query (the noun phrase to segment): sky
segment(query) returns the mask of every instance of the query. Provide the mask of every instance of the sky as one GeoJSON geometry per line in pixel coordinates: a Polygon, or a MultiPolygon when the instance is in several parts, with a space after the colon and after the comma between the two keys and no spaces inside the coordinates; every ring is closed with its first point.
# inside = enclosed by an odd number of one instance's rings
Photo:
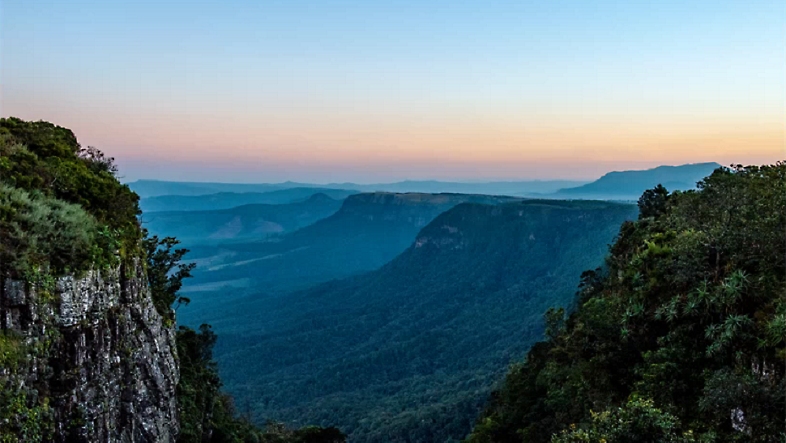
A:
{"type": "Polygon", "coordinates": [[[298,1],[228,0],[220,1],[1,0],[0,5],[0,116],[49,121],[72,129],[82,144],[95,146],[116,159],[125,180],[147,179],[243,182],[372,182],[418,179],[478,180],[593,179],[608,171],[698,162],[761,164],[786,159],[786,3],[782,1],[523,1],[298,1]]]}

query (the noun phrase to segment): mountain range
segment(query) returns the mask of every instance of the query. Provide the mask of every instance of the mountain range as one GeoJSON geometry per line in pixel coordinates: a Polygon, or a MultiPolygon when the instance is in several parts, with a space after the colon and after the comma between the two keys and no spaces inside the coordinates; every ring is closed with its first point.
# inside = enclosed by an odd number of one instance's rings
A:
{"type": "Polygon", "coordinates": [[[445,194],[427,194],[363,193],[348,197],[337,212],[308,226],[290,233],[258,241],[224,241],[208,244],[188,245],[192,250],[188,259],[198,264],[193,277],[183,289],[188,294],[199,293],[200,301],[199,306],[184,311],[180,321],[193,324],[209,321],[221,327],[221,320],[216,317],[215,309],[220,309],[228,291],[237,296],[250,291],[259,293],[262,289],[268,294],[285,292],[379,268],[404,250],[411,244],[418,232],[440,214],[461,203],[470,202],[493,204],[522,200],[517,198],[479,195],[445,194]]]}
{"type": "MultiPolygon", "coordinates": [[[[521,358],[532,343],[543,337],[542,315],[548,307],[569,305],[583,270],[599,267],[622,222],[637,217],[635,205],[583,200],[601,197],[608,200],[637,200],[641,190],[662,184],[673,189],[689,189],[718,164],[703,164],[609,173],[592,183],[545,192],[544,199],[457,194],[337,191],[340,202],[320,192],[327,188],[300,187],[245,193],[232,191],[204,196],[158,196],[144,200],[187,205],[216,204],[212,199],[278,198],[286,204],[248,205],[223,210],[149,212],[150,228],[182,237],[198,266],[182,293],[200,302],[178,313],[181,324],[211,323],[222,336],[215,353],[227,388],[255,421],[282,420],[291,425],[338,425],[356,442],[456,441],[468,433],[485,399],[509,363],[521,358]],[[321,212],[308,207],[321,204],[321,212]]],[[[402,182],[401,186],[428,186],[440,182],[402,182]]]]}
{"type": "Polygon", "coordinates": [[[361,184],[347,182],[343,183],[315,184],[292,182],[273,184],[268,183],[254,184],[178,182],[151,180],[138,180],[127,184],[144,200],[151,197],[170,195],[195,196],[222,193],[267,193],[275,191],[295,188],[318,189],[326,194],[326,189],[336,189],[360,192],[399,192],[484,194],[497,195],[521,195],[529,193],[551,193],[563,188],[581,185],[587,181],[567,180],[539,180],[476,182],[452,182],[429,180],[409,180],[391,183],[361,184]]]}
{"type": "MultiPolygon", "coordinates": [[[[339,426],[356,442],[453,441],[467,434],[492,385],[509,363],[521,358],[532,342],[542,337],[542,315],[548,307],[568,304],[574,294],[582,271],[599,266],[622,221],[636,217],[636,206],[601,202],[569,202],[531,200],[490,205],[463,203],[443,213],[420,230],[403,253],[378,270],[283,296],[271,297],[264,294],[234,301],[231,307],[213,313],[222,318],[214,324],[223,332],[216,353],[228,391],[258,420],[274,418],[292,423],[331,423],[339,426]]],[[[376,198],[396,198],[388,194],[376,198]]]]}
{"type": "Polygon", "coordinates": [[[696,188],[696,183],[712,173],[716,169],[722,166],[718,163],[710,162],[675,166],[660,166],[652,169],[636,171],[609,172],[597,180],[577,187],[561,189],[549,197],[554,198],[571,199],[575,198],[609,200],[637,200],[645,190],[652,188],[660,183],[670,191],[683,191],[696,188]]]}
{"type": "Polygon", "coordinates": [[[243,205],[256,204],[284,204],[301,202],[316,194],[321,194],[336,200],[341,200],[357,192],[352,190],[306,187],[296,187],[263,192],[224,192],[193,195],[165,195],[142,198],[140,202],[140,208],[146,213],[164,211],[200,211],[228,209],[243,205]]]}
{"type": "MultiPolygon", "coordinates": [[[[292,203],[276,204],[246,204],[228,209],[154,212],[146,212],[142,218],[143,226],[160,236],[176,236],[184,245],[227,242],[234,242],[251,239],[257,240],[271,236],[284,234],[312,224],[335,213],[342,206],[342,201],[334,199],[323,193],[316,193],[304,200],[292,203]]],[[[235,194],[239,195],[265,195],[263,194],[235,194]]]]}
{"type": "Polygon", "coordinates": [[[717,169],[693,185],[714,163],[607,174],[594,183],[554,192],[543,199],[445,193],[399,193],[255,185],[242,189],[211,184],[180,187],[187,192],[209,194],[148,197],[173,210],[140,212],[138,195],[118,181],[111,157],[81,145],[70,130],[49,123],[0,118],[0,441],[73,441],[333,443],[356,442],[574,443],[579,442],[782,442],[786,407],[786,238],[786,163],[717,169]],[[238,202],[247,197],[270,200],[219,209],[204,209],[238,202]],[[193,282],[187,255],[200,261],[193,282]],[[183,238],[190,254],[168,235],[183,238]],[[636,187],[650,187],[636,198],[636,187]]]}

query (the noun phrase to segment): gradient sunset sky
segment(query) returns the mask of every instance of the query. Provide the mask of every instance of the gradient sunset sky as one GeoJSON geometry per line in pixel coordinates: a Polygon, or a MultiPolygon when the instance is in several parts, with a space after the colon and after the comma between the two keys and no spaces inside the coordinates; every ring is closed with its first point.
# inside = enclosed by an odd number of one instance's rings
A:
{"type": "Polygon", "coordinates": [[[786,158],[786,3],[782,1],[454,1],[215,1],[1,0],[0,9],[0,115],[50,121],[73,129],[82,144],[96,146],[116,158],[126,180],[145,178],[200,181],[276,182],[285,180],[374,182],[425,178],[469,180],[504,179],[595,178],[608,171],[697,162],[769,163],[786,158]]]}

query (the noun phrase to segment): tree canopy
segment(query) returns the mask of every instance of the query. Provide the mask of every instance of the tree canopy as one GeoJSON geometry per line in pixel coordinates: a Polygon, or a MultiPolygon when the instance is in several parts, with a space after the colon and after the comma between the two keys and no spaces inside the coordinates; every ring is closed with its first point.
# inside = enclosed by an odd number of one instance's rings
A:
{"type": "Polygon", "coordinates": [[[549,317],[549,338],[530,349],[526,362],[513,368],[478,422],[467,442],[595,442],[660,441],[779,442],[784,440],[786,348],[786,162],[773,165],[721,168],[699,184],[698,190],[667,194],[659,187],[643,195],[639,220],[623,224],[604,268],[584,274],[576,310],[566,318],[554,310],[549,317]],[[655,426],[662,438],[646,439],[642,436],[655,426]],[[622,430],[609,428],[609,422],[625,423],[622,430]]]}
{"type": "Polygon", "coordinates": [[[113,159],[92,147],[82,147],[70,130],[45,122],[28,122],[13,117],[0,119],[0,267],[3,274],[24,278],[34,271],[43,269],[56,274],[80,271],[92,266],[112,263],[119,257],[129,256],[137,250],[141,232],[138,220],[138,197],[129,188],[118,181],[113,159]]]}

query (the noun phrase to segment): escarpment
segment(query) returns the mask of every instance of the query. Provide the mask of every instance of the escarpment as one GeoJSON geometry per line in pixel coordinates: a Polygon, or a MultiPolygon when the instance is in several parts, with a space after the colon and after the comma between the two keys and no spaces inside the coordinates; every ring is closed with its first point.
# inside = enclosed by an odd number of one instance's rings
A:
{"type": "Polygon", "coordinates": [[[34,284],[10,279],[3,279],[0,301],[0,323],[3,333],[3,363],[0,375],[6,408],[15,408],[11,414],[3,414],[2,433],[17,429],[20,439],[29,441],[132,442],[174,442],[178,432],[177,412],[175,392],[178,380],[174,327],[165,324],[153,305],[143,268],[136,263],[108,269],[88,271],[84,275],[45,279],[45,283],[34,284]]]}

